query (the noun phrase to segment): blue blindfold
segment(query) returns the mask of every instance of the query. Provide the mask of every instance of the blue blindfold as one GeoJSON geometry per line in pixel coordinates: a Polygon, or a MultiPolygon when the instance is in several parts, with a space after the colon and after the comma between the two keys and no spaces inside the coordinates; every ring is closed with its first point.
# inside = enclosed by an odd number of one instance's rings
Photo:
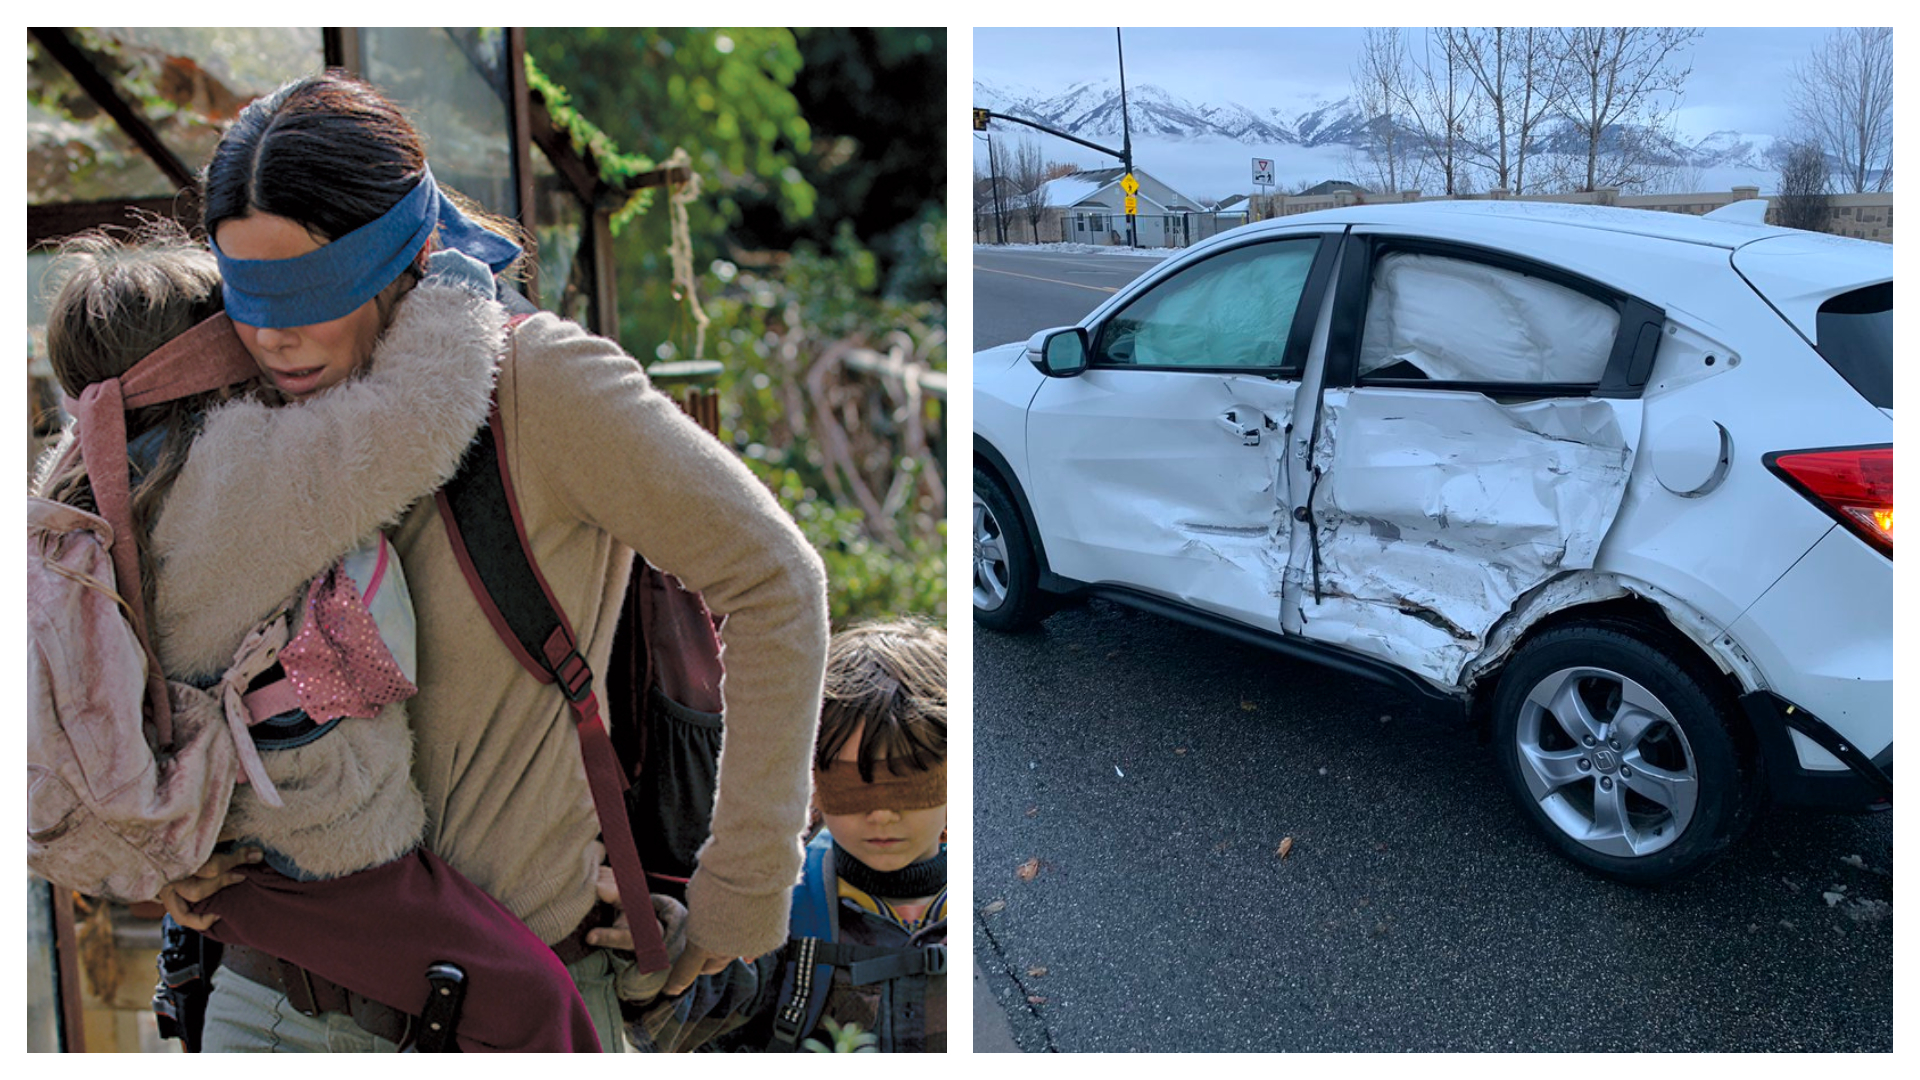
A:
{"type": "Polygon", "coordinates": [[[459,250],[486,263],[497,274],[521,254],[519,246],[475,224],[441,193],[429,171],[424,171],[418,186],[383,216],[307,254],[277,261],[230,258],[213,245],[222,278],[226,311],[234,322],[256,327],[281,328],[311,325],[344,317],[374,298],[404,272],[438,228],[441,246],[459,250]]]}

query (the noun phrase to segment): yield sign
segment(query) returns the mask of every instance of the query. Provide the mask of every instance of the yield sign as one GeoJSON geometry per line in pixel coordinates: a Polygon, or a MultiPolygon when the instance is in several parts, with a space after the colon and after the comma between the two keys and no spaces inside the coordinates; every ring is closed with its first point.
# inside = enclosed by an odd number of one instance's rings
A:
{"type": "Polygon", "coordinates": [[[1124,175],[1119,185],[1125,194],[1129,196],[1136,195],[1139,189],[1139,185],[1131,173],[1124,175]]]}

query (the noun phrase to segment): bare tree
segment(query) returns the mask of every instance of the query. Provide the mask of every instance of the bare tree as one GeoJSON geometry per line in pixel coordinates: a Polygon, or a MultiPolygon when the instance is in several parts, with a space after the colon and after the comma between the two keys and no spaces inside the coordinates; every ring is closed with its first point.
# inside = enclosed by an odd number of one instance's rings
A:
{"type": "Polygon", "coordinates": [[[1032,242],[1039,242],[1039,224],[1046,211],[1047,166],[1041,148],[1031,140],[1021,138],[1010,153],[1000,159],[1009,193],[1009,210],[1019,219],[1024,219],[1028,225],[1032,242]]]}
{"type": "Polygon", "coordinates": [[[1485,164],[1497,186],[1519,195],[1526,192],[1526,164],[1541,127],[1553,109],[1558,86],[1559,70],[1548,29],[1533,27],[1494,27],[1486,28],[1454,28],[1447,31],[1455,53],[1473,79],[1482,102],[1483,133],[1470,144],[1471,152],[1485,164]]]}
{"type": "Polygon", "coordinates": [[[1349,171],[1375,190],[1393,192],[1420,188],[1426,176],[1426,164],[1395,116],[1405,96],[1409,60],[1399,27],[1367,29],[1360,61],[1352,71],[1354,97],[1366,122],[1366,134],[1361,153],[1349,161],[1349,171]]]}
{"type": "Polygon", "coordinates": [[[976,245],[984,242],[988,231],[988,224],[994,209],[993,202],[992,179],[976,160],[973,166],[973,214],[976,245]]]}
{"type": "Polygon", "coordinates": [[[1007,243],[1005,216],[1005,200],[1007,185],[1004,174],[1000,169],[998,153],[989,134],[986,141],[988,150],[989,168],[989,191],[988,200],[991,206],[995,236],[995,243],[1003,244],[1007,243]]]}
{"type": "Polygon", "coordinates": [[[1837,30],[1794,70],[1788,101],[1795,121],[1839,168],[1843,190],[1854,193],[1887,191],[1891,185],[1893,130],[1893,52],[1889,27],[1854,27],[1837,30]]]}
{"type": "Polygon", "coordinates": [[[1474,126],[1480,105],[1478,88],[1459,51],[1459,44],[1451,28],[1438,28],[1428,32],[1422,58],[1411,64],[1409,77],[1401,84],[1400,106],[1404,109],[1425,158],[1440,178],[1446,195],[1464,194],[1471,190],[1468,131],[1474,126]]]}
{"type": "Polygon", "coordinates": [[[1821,147],[1812,141],[1801,141],[1790,145],[1781,163],[1778,197],[1773,206],[1776,223],[1789,228],[1824,231],[1830,216],[1829,192],[1831,173],[1830,163],[1821,147]]]}
{"type": "Polygon", "coordinates": [[[1583,191],[1605,187],[1630,187],[1643,182],[1645,171],[1655,163],[1692,66],[1683,62],[1682,50],[1703,35],[1699,29],[1671,27],[1569,27],[1553,31],[1554,49],[1565,68],[1556,110],[1577,133],[1585,167],[1576,162],[1571,180],[1583,191]]]}

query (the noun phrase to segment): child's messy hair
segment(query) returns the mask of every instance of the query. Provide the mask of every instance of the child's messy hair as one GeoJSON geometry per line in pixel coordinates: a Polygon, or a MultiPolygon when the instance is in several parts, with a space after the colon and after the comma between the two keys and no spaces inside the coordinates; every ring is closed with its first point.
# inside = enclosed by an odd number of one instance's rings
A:
{"type": "Polygon", "coordinates": [[[823,706],[815,756],[816,767],[826,769],[857,730],[860,734],[858,764],[862,781],[871,782],[876,761],[886,760],[889,771],[898,775],[909,768],[925,771],[939,766],[946,758],[946,636],[943,628],[911,619],[859,625],[834,635],[829,646],[823,706]]]}
{"type": "MultiPolygon", "coordinates": [[[[52,298],[48,308],[46,336],[48,359],[66,395],[77,399],[89,385],[121,376],[149,354],[223,309],[220,279],[214,256],[171,220],[153,219],[132,230],[97,230],[63,242],[49,277],[52,298]]],[[[129,442],[154,429],[164,430],[157,458],[139,478],[131,493],[134,528],[144,538],[161,502],[187,458],[199,414],[218,393],[167,402],[131,411],[125,421],[129,442]]],[[[97,509],[83,463],[72,464],[60,473],[41,477],[35,488],[42,497],[91,510],[97,509]]],[[[155,578],[142,543],[143,590],[151,594],[155,578]]]]}

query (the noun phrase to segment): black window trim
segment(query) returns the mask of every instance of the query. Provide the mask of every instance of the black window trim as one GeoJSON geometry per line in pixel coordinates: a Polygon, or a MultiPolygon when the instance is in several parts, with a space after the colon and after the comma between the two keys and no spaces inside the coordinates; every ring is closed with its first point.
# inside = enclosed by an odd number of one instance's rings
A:
{"type": "Polygon", "coordinates": [[[1348,234],[1327,349],[1325,386],[1346,388],[1425,389],[1471,392],[1507,399],[1583,397],[1637,399],[1644,393],[1665,325],[1665,310],[1636,297],[1562,269],[1506,252],[1458,242],[1375,233],[1348,234]],[[1619,316],[1619,325],[1605,371],[1597,382],[1545,383],[1357,377],[1359,345],[1370,301],[1374,262],[1393,252],[1439,255],[1509,270],[1561,285],[1612,306],[1619,316]]]}
{"type": "Polygon", "coordinates": [[[1179,372],[1199,374],[1252,374],[1277,379],[1301,379],[1313,332],[1313,327],[1340,251],[1344,228],[1251,238],[1241,243],[1226,245],[1154,281],[1124,305],[1104,314],[1098,322],[1088,327],[1088,370],[1179,372]],[[1260,246],[1313,239],[1318,245],[1294,313],[1280,365],[1274,367],[1162,365],[1145,365],[1104,362],[1093,349],[1107,323],[1161,286],[1218,257],[1260,246]]]}

